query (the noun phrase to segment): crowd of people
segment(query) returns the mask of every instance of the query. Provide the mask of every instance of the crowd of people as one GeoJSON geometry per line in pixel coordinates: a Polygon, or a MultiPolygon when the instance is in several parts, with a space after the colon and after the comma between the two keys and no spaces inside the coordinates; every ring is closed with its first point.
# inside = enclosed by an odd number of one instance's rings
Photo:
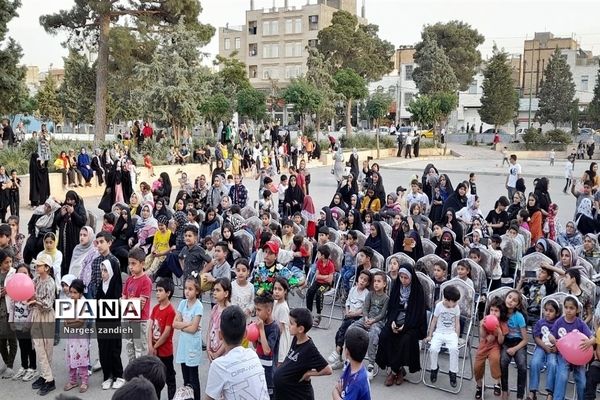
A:
{"type": "MultiPolygon", "coordinates": [[[[126,370],[148,354],[163,365],[163,385],[154,385],[157,397],[165,383],[169,400],[181,393],[200,400],[199,365],[210,364],[205,393],[210,399],[232,398],[237,383],[244,381],[255,398],[314,399],[310,376],[329,375],[334,369],[345,368],[331,397],[369,399],[369,381],[380,371],[387,371],[385,386],[401,385],[407,376],[423,369],[421,343],[429,343],[429,380],[435,384],[439,372],[437,355],[443,344],[450,353],[449,383],[454,388],[459,377],[457,347],[466,323],[494,315],[500,323],[490,332],[481,323],[475,367],[476,399],[481,399],[486,359],[495,381],[494,393],[508,399],[508,365],[513,358],[517,365],[517,398],[524,399],[527,388],[527,326],[531,326],[536,347],[529,371],[529,398],[534,400],[539,392],[539,374],[546,367],[546,391],[555,400],[563,400],[569,370],[574,372],[578,398],[594,398],[600,370],[594,362],[587,368],[569,366],[554,343],[575,328],[589,337],[581,346],[587,348],[597,345],[600,306],[595,303],[600,267],[595,211],[598,205],[595,162],[580,183],[572,183],[571,192],[577,199],[576,214],[563,230],[557,219],[558,207],[550,199],[548,178],[536,179],[528,196],[516,156],[510,156],[506,188],[509,196],[500,196],[486,215],[481,209],[475,172],[455,185],[431,163],[405,187],[386,190],[378,164],[365,159],[361,169],[355,149],[346,163],[342,150],[334,144],[332,152],[336,162],[332,171],[338,183],[330,203],[317,209],[311,196],[307,146],[300,140],[296,159],[277,152],[279,135],[272,143],[254,144],[249,135],[239,131],[241,144],[218,143],[211,175],[190,179],[184,170],[172,177],[163,171],[154,181],[137,183],[135,165],[126,146],[94,153],[92,160],[82,148],[76,162],[90,171],[95,157],[102,168],[105,192],[98,206],[105,214],[98,224],[76,191],[68,191],[63,202],[50,197],[39,201],[27,226],[28,237],[19,233],[19,216],[12,214],[0,228],[0,303],[0,353],[6,365],[3,377],[27,381],[43,396],[56,388],[52,366],[53,347],[60,341],[61,324],[54,321],[53,303],[57,296],[79,299],[142,299],[141,335],[96,338],[104,390],[117,389],[116,394],[131,393],[147,382],[127,378],[126,370]],[[331,345],[331,354],[325,359],[307,334],[314,327],[325,328],[324,297],[329,296],[344,306],[344,318],[331,345]],[[25,302],[12,301],[3,288],[15,273],[29,274],[35,280],[35,297],[25,302]],[[459,304],[464,301],[461,284],[473,289],[476,313],[464,315],[459,304]],[[545,258],[535,266],[533,275],[523,273],[524,256],[541,252],[545,258]],[[203,317],[202,293],[210,292],[211,309],[206,335],[200,328],[203,317]],[[259,181],[259,193],[249,193],[243,182],[248,175],[259,181]],[[184,387],[176,389],[174,363],[180,364],[184,387]],[[561,303],[542,300],[559,290],[567,295],[561,303]],[[265,147],[244,164],[243,149],[265,147]],[[515,287],[500,298],[487,296],[502,286],[515,287]],[[35,331],[35,327],[52,324],[50,338],[35,331]],[[120,357],[124,340],[129,363],[124,372],[120,357]],[[303,307],[289,309],[288,296],[297,296],[303,307]],[[170,298],[181,289],[183,299],[174,308],[170,298]],[[21,368],[14,367],[18,347],[21,355],[21,368]],[[229,367],[236,363],[244,373],[234,374],[229,367]],[[425,282],[432,282],[434,290],[430,293],[425,282]]],[[[63,390],[87,391],[93,339],[69,336],[65,341],[69,376],[63,390]]],[[[74,151],[59,156],[70,184],[68,167],[75,164],[74,151]]],[[[39,153],[32,156],[33,168],[48,168],[39,153]]],[[[100,322],[111,329],[122,323],[117,319],[100,322]]],[[[76,328],[87,322],[75,319],[63,323],[76,328]]],[[[81,174],[86,184],[93,174],[81,174]]]]}

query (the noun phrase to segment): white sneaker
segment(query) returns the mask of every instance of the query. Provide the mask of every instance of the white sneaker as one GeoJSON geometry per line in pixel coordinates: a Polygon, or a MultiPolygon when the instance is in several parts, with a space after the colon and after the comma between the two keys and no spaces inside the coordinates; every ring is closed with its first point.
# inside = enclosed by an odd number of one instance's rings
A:
{"type": "Polygon", "coordinates": [[[109,378],[110,379],[105,380],[102,384],[102,388],[103,390],[107,390],[111,388],[113,384],[113,380],[109,378]]]}
{"type": "Polygon", "coordinates": [[[327,359],[327,360],[329,364],[333,364],[339,361],[341,361],[341,358],[339,354],[335,349],[329,356],[327,359]]]}
{"type": "Polygon", "coordinates": [[[17,372],[15,372],[11,378],[13,380],[20,380],[25,375],[26,371],[25,369],[21,367],[17,372]]]}
{"type": "Polygon", "coordinates": [[[23,381],[26,382],[31,381],[37,374],[36,370],[32,369],[27,369],[26,372],[22,378],[23,381]]]}
{"type": "Polygon", "coordinates": [[[371,381],[375,375],[376,373],[376,369],[375,365],[371,364],[368,364],[367,368],[367,372],[369,381],[371,381]]]}
{"type": "Polygon", "coordinates": [[[330,365],[332,369],[332,370],[336,370],[340,369],[344,366],[344,362],[341,360],[340,360],[336,362],[331,364],[330,365]]]}
{"type": "Polygon", "coordinates": [[[117,378],[112,385],[113,390],[114,389],[118,389],[122,387],[125,383],[125,380],[122,378],[117,378]]]}
{"type": "Polygon", "coordinates": [[[2,375],[2,379],[11,379],[14,374],[14,372],[12,368],[6,368],[3,374],[2,375]]]}

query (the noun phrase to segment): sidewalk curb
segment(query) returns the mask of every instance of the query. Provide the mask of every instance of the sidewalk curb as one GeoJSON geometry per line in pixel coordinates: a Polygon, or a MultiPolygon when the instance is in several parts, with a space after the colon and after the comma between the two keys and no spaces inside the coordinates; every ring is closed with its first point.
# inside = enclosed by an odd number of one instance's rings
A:
{"type": "MultiPolygon", "coordinates": [[[[402,162],[403,163],[389,164],[382,164],[380,169],[401,170],[405,170],[409,171],[413,169],[406,167],[397,164],[406,164],[402,162]]],[[[564,179],[564,175],[551,175],[529,174],[526,173],[521,175],[524,177],[533,178],[539,178],[540,176],[544,176],[548,178],[557,179],[564,179]]],[[[493,176],[507,176],[504,172],[478,171],[477,173],[478,175],[493,176]]],[[[475,171],[470,170],[456,169],[445,169],[443,173],[451,173],[468,174],[475,171]]]]}

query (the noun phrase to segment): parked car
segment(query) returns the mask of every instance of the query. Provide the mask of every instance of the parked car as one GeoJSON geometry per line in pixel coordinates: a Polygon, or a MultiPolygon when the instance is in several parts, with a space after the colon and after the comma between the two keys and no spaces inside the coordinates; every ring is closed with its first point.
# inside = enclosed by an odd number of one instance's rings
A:
{"type": "Polygon", "coordinates": [[[414,130],[414,128],[410,126],[402,126],[395,132],[389,133],[392,135],[402,135],[406,136],[409,133],[414,130]]]}
{"type": "MultiPolygon", "coordinates": [[[[496,132],[497,131],[493,128],[489,128],[482,132],[484,134],[489,134],[494,135],[496,132]]],[[[502,129],[498,129],[497,132],[501,135],[510,135],[508,132],[502,129]]]]}
{"type": "Polygon", "coordinates": [[[419,134],[421,138],[433,138],[434,136],[434,130],[432,129],[427,129],[429,130],[424,130],[418,131],[418,135],[419,134]]]}
{"type": "MultiPolygon", "coordinates": [[[[340,127],[339,132],[341,134],[345,134],[346,132],[346,128],[347,127],[344,126],[340,127]]],[[[352,133],[356,133],[358,131],[356,127],[352,127],[352,133]]]]}
{"type": "Polygon", "coordinates": [[[580,128],[578,133],[580,134],[578,135],[586,135],[590,136],[595,134],[595,131],[591,128],[580,128]]]}

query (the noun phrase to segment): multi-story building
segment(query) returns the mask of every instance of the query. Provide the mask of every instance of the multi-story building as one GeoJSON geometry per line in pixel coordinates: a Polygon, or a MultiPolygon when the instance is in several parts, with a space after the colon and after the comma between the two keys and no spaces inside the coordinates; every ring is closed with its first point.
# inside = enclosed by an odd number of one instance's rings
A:
{"type": "MultiPolygon", "coordinates": [[[[292,78],[299,77],[306,73],[306,65],[308,54],[306,48],[316,46],[318,31],[330,25],[334,13],[340,9],[356,15],[357,0],[318,0],[312,4],[310,0],[301,7],[290,6],[288,0],[282,0],[282,7],[277,7],[275,0],[272,9],[254,9],[254,0],[250,0],[250,9],[246,11],[245,25],[238,27],[227,26],[219,28],[219,56],[229,57],[235,54],[235,57],[246,64],[249,78],[253,87],[266,92],[274,99],[278,90],[287,86],[292,78]]],[[[274,101],[275,106],[274,117],[286,123],[287,117],[274,101]]],[[[359,19],[364,24],[364,0],[363,0],[362,15],[359,19]]]]}

